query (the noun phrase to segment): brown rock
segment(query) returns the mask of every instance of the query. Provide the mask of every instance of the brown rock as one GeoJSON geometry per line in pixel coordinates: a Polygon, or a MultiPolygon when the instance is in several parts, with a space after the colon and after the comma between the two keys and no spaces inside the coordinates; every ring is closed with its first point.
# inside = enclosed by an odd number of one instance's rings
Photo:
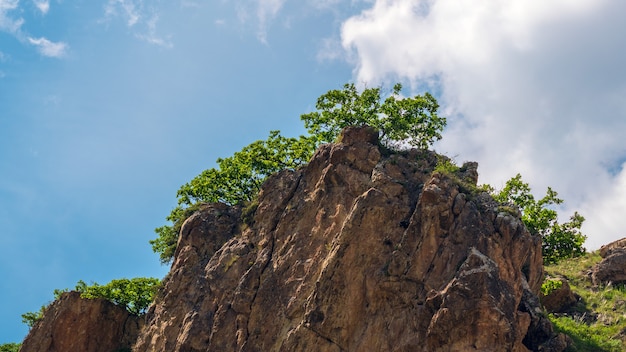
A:
{"type": "Polygon", "coordinates": [[[606,257],[602,261],[592,268],[591,272],[592,282],[596,285],[607,284],[611,283],[615,284],[622,283],[626,283],[626,248],[615,247],[609,250],[605,253],[606,257]]]}
{"type": "Polygon", "coordinates": [[[456,182],[476,182],[476,166],[470,163],[454,177],[432,172],[438,159],[433,152],[419,150],[383,155],[379,149],[374,129],[346,129],[340,143],[321,146],[307,167],[294,171],[284,171],[270,178],[264,185],[250,226],[240,226],[241,209],[217,204],[205,207],[184,224],[170,275],[165,280],[162,294],[147,314],[147,323],[135,345],[135,351],[493,351],[563,350],[564,337],[553,333],[550,323],[543,317],[537,296],[543,276],[540,239],[527,231],[519,218],[498,210],[498,205],[486,194],[476,194],[456,182]]]}
{"type": "Polygon", "coordinates": [[[541,302],[545,308],[549,313],[555,313],[564,312],[573,305],[578,302],[578,298],[576,294],[572,291],[567,280],[561,278],[560,280],[562,284],[560,288],[554,290],[547,295],[541,295],[541,302]]]}
{"type": "Polygon", "coordinates": [[[143,321],[140,317],[132,315],[125,309],[103,299],[82,299],[79,292],[69,292],[64,294],[47,308],[43,318],[33,326],[22,345],[20,352],[111,352],[130,348],[136,340],[143,321]]]}
{"type": "Polygon", "coordinates": [[[605,245],[600,248],[599,252],[601,257],[605,258],[611,254],[613,250],[618,249],[625,249],[626,247],[626,238],[623,238],[605,245]]]}

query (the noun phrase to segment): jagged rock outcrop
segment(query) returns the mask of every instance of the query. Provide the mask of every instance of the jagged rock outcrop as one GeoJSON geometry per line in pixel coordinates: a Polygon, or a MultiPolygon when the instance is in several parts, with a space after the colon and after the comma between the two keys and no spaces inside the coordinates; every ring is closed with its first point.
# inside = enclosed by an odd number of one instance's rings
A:
{"type": "Polygon", "coordinates": [[[35,324],[24,341],[20,350],[22,352],[112,352],[124,350],[128,350],[136,340],[143,322],[142,318],[131,314],[125,309],[103,299],[82,299],[79,292],[68,292],[63,294],[46,309],[43,319],[35,324]]]}
{"type": "Polygon", "coordinates": [[[608,244],[601,247],[599,252],[603,260],[592,268],[591,273],[592,282],[596,285],[608,284],[610,283],[617,284],[626,283],[626,237],[608,244]]]}
{"type": "Polygon", "coordinates": [[[322,146],[306,167],[273,175],[264,185],[257,202],[243,209],[219,204],[208,204],[186,221],[182,229],[175,258],[159,297],[147,313],[147,322],[134,347],[134,351],[525,351],[529,350],[562,351],[568,343],[566,337],[554,334],[537,298],[543,275],[540,239],[527,231],[518,216],[500,208],[487,194],[476,190],[476,163],[467,163],[453,175],[434,171],[439,156],[423,149],[391,153],[377,145],[377,133],[369,128],[347,128],[339,143],[322,146]]]}

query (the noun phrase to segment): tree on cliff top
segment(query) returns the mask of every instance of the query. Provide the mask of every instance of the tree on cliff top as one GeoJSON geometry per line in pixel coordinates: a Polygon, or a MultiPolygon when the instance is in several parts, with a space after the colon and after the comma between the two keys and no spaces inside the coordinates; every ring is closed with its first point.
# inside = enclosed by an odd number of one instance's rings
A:
{"type": "Polygon", "coordinates": [[[441,133],[446,124],[446,119],[437,115],[439,106],[435,98],[428,93],[406,98],[399,96],[403,86],[397,83],[389,96],[383,99],[381,95],[381,88],[368,88],[359,93],[354,84],[345,84],[342,90],[331,90],[318,98],[315,111],[301,116],[309,135],[296,138],[289,138],[281,136],[279,131],[271,131],[267,140],[255,141],[230,157],[217,159],[217,168],[207,169],[179,189],[177,193],[178,204],[166,219],[170,224],[155,229],[158,237],[150,242],[155,252],[159,254],[162,263],[169,263],[174,255],[179,232],[183,222],[201,203],[220,202],[233,205],[248,202],[255,198],[262,184],[269,175],[284,169],[294,169],[308,162],[316,149],[321,144],[335,141],[343,127],[369,125],[379,130],[381,140],[386,143],[403,141],[420,148],[427,148],[435,141],[441,139],[441,133]]]}
{"type": "Polygon", "coordinates": [[[522,181],[521,175],[517,174],[516,176],[507,181],[505,187],[497,193],[493,194],[494,199],[502,203],[511,203],[517,205],[522,212],[522,220],[530,232],[542,237],[542,251],[544,264],[552,264],[564,259],[576,257],[584,255],[586,251],[583,245],[587,237],[581,233],[580,229],[585,219],[576,211],[567,223],[558,223],[558,213],[552,206],[561,204],[563,200],[559,198],[557,192],[548,187],[546,195],[537,201],[532,194],[529,184],[522,181]]]}

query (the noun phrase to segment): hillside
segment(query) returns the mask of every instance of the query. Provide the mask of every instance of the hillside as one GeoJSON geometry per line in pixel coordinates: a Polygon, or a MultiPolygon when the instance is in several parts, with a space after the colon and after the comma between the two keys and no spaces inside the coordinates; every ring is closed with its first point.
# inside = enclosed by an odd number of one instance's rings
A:
{"type": "MultiPolygon", "coordinates": [[[[550,319],[558,330],[572,337],[574,344],[570,351],[606,351],[617,352],[626,350],[626,289],[623,283],[603,282],[594,282],[594,274],[602,260],[601,251],[595,251],[582,257],[565,260],[555,265],[550,265],[545,267],[547,279],[544,285],[544,291],[549,291],[550,282],[565,279],[573,294],[570,299],[561,300],[561,306],[554,307],[550,315],[550,319]]],[[[623,265],[613,265],[613,269],[623,274],[626,269],[623,265]]]]}

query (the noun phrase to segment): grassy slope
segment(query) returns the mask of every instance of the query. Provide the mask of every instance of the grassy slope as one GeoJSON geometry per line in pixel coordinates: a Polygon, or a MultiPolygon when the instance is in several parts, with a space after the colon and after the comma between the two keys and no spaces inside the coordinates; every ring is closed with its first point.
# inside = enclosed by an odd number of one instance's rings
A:
{"type": "Polygon", "coordinates": [[[550,315],[550,319],[557,330],[566,333],[575,341],[575,348],[571,351],[626,351],[626,289],[624,285],[618,286],[594,287],[588,274],[589,270],[602,259],[596,251],[581,257],[563,261],[558,264],[545,267],[547,277],[562,277],[567,279],[573,291],[581,297],[580,301],[565,314],[550,315]]]}

